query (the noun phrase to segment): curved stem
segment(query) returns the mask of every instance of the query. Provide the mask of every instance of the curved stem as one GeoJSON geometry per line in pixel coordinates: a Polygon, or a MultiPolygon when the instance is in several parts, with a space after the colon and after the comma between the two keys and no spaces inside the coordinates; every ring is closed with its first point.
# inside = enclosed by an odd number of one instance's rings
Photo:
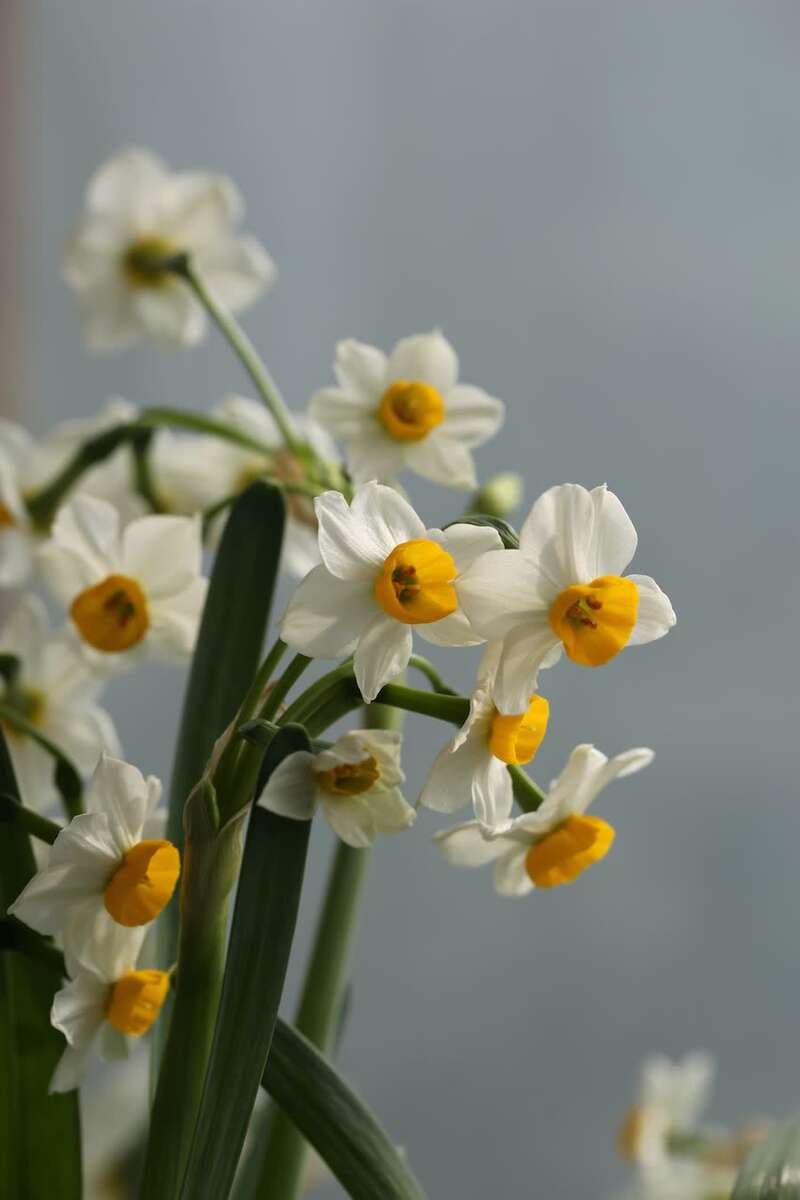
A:
{"type": "Polygon", "coordinates": [[[442,677],[435,667],[428,660],[421,656],[412,654],[409,662],[409,666],[421,672],[428,680],[432,686],[433,690],[441,694],[452,695],[457,695],[457,693],[445,683],[442,677]]]}
{"type": "Polygon", "coordinates": [[[259,717],[269,720],[275,715],[287,693],[313,659],[298,652],[294,657],[280,678],[268,694],[258,713],[259,717]]]}
{"type": "Polygon", "coordinates": [[[249,338],[232,315],[219,305],[194,268],[188,255],[183,255],[173,260],[172,268],[189,286],[212,320],[226,339],[251,379],[262,400],[271,413],[287,447],[296,453],[303,448],[292,429],[288,410],[278,388],[249,338]]]}

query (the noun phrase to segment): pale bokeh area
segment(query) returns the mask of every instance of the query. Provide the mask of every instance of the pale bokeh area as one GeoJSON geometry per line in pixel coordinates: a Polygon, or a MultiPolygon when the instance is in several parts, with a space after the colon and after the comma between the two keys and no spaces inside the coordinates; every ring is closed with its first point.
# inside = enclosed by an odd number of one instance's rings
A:
{"type": "MultiPolygon", "coordinates": [[[[574,886],[514,903],[494,897],[488,874],[445,867],[428,842],[438,821],[423,813],[414,832],[378,846],[363,918],[342,1067],[406,1147],[431,1198],[548,1197],[603,1200],[626,1178],[612,1144],[643,1053],[709,1046],[722,1063],[714,1112],[721,1120],[790,1111],[797,1103],[800,992],[797,756],[797,505],[800,153],[800,8],[789,0],[756,3],[397,0],[320,2],[39,0],[31,4],[27,54],[27,144],[30,421],[34,427],[95,410],[114,392],[140,403],[207,407],[247,383],[216,336],[191,354],[142,349],[94,360],[82,349],[72,300],[57,276],[61,246],[90,171],[123,144],[150,145],[177,167],[215,167],[234,175],[248,200],[248,224],[278,260],[279,286],[245,321],[295,407],[329,380],[334,341],[348,335],[388,347],[396,337],[441,325],[460,352],[464,376],[507,400],[507,427],[478,457],[482,474],[508,466],[525,474],[530,499],[555,482],[608,483],[621,495],[641,534],[635,570],[655,575],[672,597],[679,617],[675,633],[594,673],[563,663],[542,678],[554,715],[535,773],[546,782],[579,740],[612,753],[637,744],[656,748],[656,765],[605,794],[597,810],[619,829],[613,854],[574,886]]],[[[128,755],[142,768],[167,775],[182,673],[153,667],[116,687],[111,698],[128,755]]],[[[447,729],[415,719],[408,765],[411,798],[447,729]]],[[[306,945],[331,840],[317,829],[298,952],[306,945]]],[[[410,485],[430,525],[454,517],[461,498],[431,485],[410,485]]],[[[456,686],[468,688],[475,656],[454,651],[436,658],[456,686]]]]}

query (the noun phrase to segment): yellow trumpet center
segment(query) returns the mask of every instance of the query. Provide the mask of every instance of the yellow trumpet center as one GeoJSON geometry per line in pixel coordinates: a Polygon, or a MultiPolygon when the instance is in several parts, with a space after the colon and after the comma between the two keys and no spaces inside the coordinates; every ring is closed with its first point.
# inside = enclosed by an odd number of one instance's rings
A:
{"type": "Polygon", "coordinates": [[[101,582],[81,592],[72,602],[70,614],[83,639],[97,650],[112,653],[124,651],[139,643],[148,631],[149,619],[145,595],[137,581],[129,577],[121,575],[111,575],[101,582]]]}
{"type": "Polygon", "coordinates": [[[571,882],[590,866],[605,857],[615,838],[615,831],[608,823],[596,817],[573,814],[532,846],[526,857],[526,872],[537,887],[548,888],[571,882]]]}
{"type": "Polygon", "coordinates": [[[432,429],[441,424],[445,415],[445,403],[439,391],[431,385],[422,381],[395,380],[384,392],[379,403],[378,416],[388,434],[396,440],[413,442],[423,440],[432,429]]]}
{"type": "Polygon", "coordinates": [[[567,654],[573,661],[585,666],[598,666],[607,662],[622,650],[628,641],[637,619],[639,593],[636,584],[632,580],[614,576],[603,576],[586,585],[573,585],[561,592],[551,606],[549,612],[549,623],[556,636],[562,641],[567,654]]]}
{"type": "Polygon", "coordinates": [[[168,259],[176,253],[176,247],[166,239],[157,235],[143,235],[128,247],[122,258],[123,271],[130,286],[142,289],[157,289],[165,286],[171,279],[170,272],[161,266],[164,260],[168,259]]]}
{"type": "Polygon", "coordinates": [[[357,763],[340,764],[326,771],[316,772],[318,784],[333,796],[348,797],[361,794],[369,790],[380,779],[380,772],[375,758],[369,755],[357,763]]]}
{"type": "Polygon", "coordinates": [[[16,518],[8,506],[0,500],[0,529],[12,527],[16,524],[16,518]]]}
{"type": "Polygon", "coordinates": [[[111,989],[105,1012],[106,1020],[121,1033],[138,1037],[148,1031],[158,1017],[169,988],[169,973],[154,969],[144,969],[130,972],[120,978],[111,989]]]}
{"type": "Polygon", "coordinates": [[[457,571],[453,557],[437,543],[427,539],[416,539],[397,546],[386,559],[374,585],[375,598],[387,614],[404,623],[411,624],[433,623],[453,613],[457,607],[457,598],[453,584],[457,571]]]}
{"type": "Polygon", "coordinates": [[[549,717],[549,703],[544,697],[533,695],[526,713],[511,715],[505,715],[496,711],[492,719],[489,736],[489,746],[492,754],[506,763],[519,765],[530,762],[535,755],[545,735],[549,717]]]}
{"type": "Polygon", "coordinates": [[[180,853],[170,841],[154,839],[138,842],[126,853],[120,865],[105,888],[104,897],[105,908],[116,922],[127,927],[141,926],[150,922],[159,914],[172,897],[180,872],[180,853]]]}

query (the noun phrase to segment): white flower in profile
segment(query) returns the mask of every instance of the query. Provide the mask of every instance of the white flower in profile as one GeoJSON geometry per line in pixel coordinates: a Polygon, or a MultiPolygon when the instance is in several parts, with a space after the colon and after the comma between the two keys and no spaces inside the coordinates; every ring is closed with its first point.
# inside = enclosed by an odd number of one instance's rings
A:
{"type": "Polygon", "coordinates": [[[79,1086],[95,1050],[105,1062],[123,1059],[130,1055],[134,1042],[151,1028],[158,1016],[169,990],[169,973],[161,970],[136,968],[136,952],[112,971],[103,967],[80,968],[72,979],[55,994],[51,1011],[51,1024],[66,1037],[67,1045],[50,1081],[49,1093],[67,1092],[79,1086]]]}
{"type": "Polygon", "coordinates": [[[520,712],[535,689],[539,670],[555,664],[563,649],[572,660],[584,666],[596,667],[611,660],[627,645],[641,645],[661,637],[676,623],[671,603],[652,578],[642,575],[620,576],[637,550],[636,530],[618,498],[603,485],[590,491],[579,485],[567,484],[548,489],[536,502],[521,529],[519,549],[488,553],[460,575],[456,587],[461,604],[475,630],[490,641],[502,641],[494,698],[502,713],[520,712]]]}
{"type": "Polygon", "coordinates": [[[708,1104],[715,1071],[713,1058],[706,1052],[696,1051],[675,1062],[660,1054],[647,1058],[642,1065],[637,1099],[625,1118],[617,1139],[619,1152],[625,1158],[647,1167],[658,1166],[670,1157],[670,1137],[695,1137],[700,1119],[708,1104]]]}
{"type": "Polygon", "coordinates": [[[8,910],[39,933],[61,935],[68,973],[74,975],[80,967],[91,967],[117,974],[124,963],[138,955],[149,923],[157,917],[172,896],[180,871],[180,854],[175,846],[158,835],[163,831],[163,815],[156,810],[161,796],[161,783],[154,775],[146,778],[132,765],[105,755],[99,762],[87,791],[86,812],[74,818],[58,835],[50,850],[46,867],[36,873],[8,910]]]}
{"type": "Polygon", "coordinates": [[[31,520],[26,504],[27,497],[46,483],[61,463],[57,455],[45,444],[37,440],[21,425],[11,421],[0,419],[0,587],[14,587],[24,583],[33,572],[36,547],[42,535],[31,520]]]}
{"type": "MultiPolygon", "coordinates": [[[[13,655],[18,661],[16,668],[0,685],[0,703],[17,713],[60,749],[82,775],[90,775],[103,751],[116,756],[120,753],[119,741],[110,715],[96,702],[106,682],[106,674],[98,663],[91,664],[69,633],[51,634],[44,604],[38,597],[30,594],[22,598],[0,631],[0,654],[13,655]]],[[[53,757],[43,746],[8,720],[2,725],[23,802],[38,811],[51,809],[56,797],[53,757]]]]}
{"type": "Polygon", "coordinates": [[[135,519],[121,531],[118,511],[109,503],[97,498],[79,495],[60,509],[52,528],[52,536],[38,552],[43,576],[59,600],[67,606],[75,630],[85,644],[104,654],[121,656],[129,660],[144,656],[183,661],[192,653],[208,582],[201,574],[201,542],[199,518],[153,515],[135,519]]]}
{"type": "Polygon", "coordinates": [[[491,828],[510,818],[513,802],[512,780],[507,769],[508,765],[521,765],[532,761],[546,733],[550,707],[544,696],[532,695],[525,711],[512,715],[503,715],[496,708],[493,699],[493,687],[500,647],[495,644],[488,647],[481,664],[475,689],[470,700],[470,711],[466,722],[435,759],[420,796],[420,804],[435,811],[449,813],[457,811],[471,800],[476,819],[480,824],[491,828]]]}
{"type": "Polygon", "coordinates": [[[342,841],[355,848],[363,848],[372,845],[377,835],[399,832],[410,827],[415,819],[415,811],[405,800],[399,788],[405,778],[400,765],[401,733],[389,730],[358,730],[345,733],[329,748],[315,754],[299,750],[283,760],[269,779],[258,801],[261,806],[279,815],[298,820],[309,820],[318,806],[322,807],[330,826],[342,841]]]}
{"type": "Polygon", "coordinates": [[[489,440],[503,423],[504,405],[478,387],[458,383],[458,359],[452,346],[439,331],[400,339],[388,357],[379,349],[350,339],[338,343],[334,367],[339,386],[316,391],[310,402],[311,415],[345,446],[348,470],[357,485],[376,477],[390,482],[404,469],[451,488],[471,489],[477,486],[472,450],[489,440]]]}
{"type": "MultiPolygon", "coordinates": [[[[236,494],[264,474],[287,484],[302,482],[307,476],[307,465],[285,446],[271,414],[261,402],[238,395],[229,395],[211,414],[216,421],[264,446],[264,452],[217,438],[203,439],[210,443],[205,450],[206,476],[213,479],[217,500],[236,494]]],[[[312,498],[287,491],[287,525],[282,557],[282,567],[296,577],[301,578],[320,562],[317,540],[317,522],[312,498]]],[[[315,421],[304,414],[290,414],[291,425],[301,440],[323,461],[336,464],[338,457],[334,443],[315,421]]]]}
{"type": "Polygon", "coordinates": [[[299,585],[281,622],[281,636],[292,648],[314,657],[333,658],[353,655],[356,681],[364,699],[371,702],[385,682],[397,676],[408,664],[412,649],[412,626],[418,626],[422,637],[439,645],[476,645],[482,640],[472,629],[458,604],[454,583],[458,575],[479,555],[502,544],[498,533],[492,528],[457,523],[445,530],[426,530],[417,513],[395,490],[372,481],[357,490],[350,506],[340,492],[326,492],[315,500],[321,564],[313,569],[299,585]]]}
{"type": "Polygon", "coordinates": [[[124,348],[146,337],[166,346],[189,347],[200,341],[208,327],[205,312],[186,284],[168,271],[153,271],[147,264],[186,252],[216,300],[236,312],[248,306],[271,284],[275,273],[271,259],[255,239],[235,232],[243,212],[242,200],[233,182],[225,176],[204,172],[171,172],[157,156],[145,149],[130,148],[111,158],[94,174],[87,187],[84,214],[67,245],[63,266],[64,277],[77,294],[85,340],[93,351],[111,351],[124,348]]]}
{"type": "Polygon", "coordinates": [[[536,888],[549,888],[572,882],[590,866],[605,857],[615,837],[614,828],[602,819],[586,815],[586,811],[596,797],[612,780],[638,771],[652,762],[653,752],[648,749],[633,749],[609,759],[591,745],[581,744],[573,750],[563,771],[552,784],[545,800],[537,811],[524,814],[491,830],[475,820],[436,834],[434,840],[446,860],[456,866],[475,867],[494,862],[494,887],[501,895],[522,896],[536,888]]]}

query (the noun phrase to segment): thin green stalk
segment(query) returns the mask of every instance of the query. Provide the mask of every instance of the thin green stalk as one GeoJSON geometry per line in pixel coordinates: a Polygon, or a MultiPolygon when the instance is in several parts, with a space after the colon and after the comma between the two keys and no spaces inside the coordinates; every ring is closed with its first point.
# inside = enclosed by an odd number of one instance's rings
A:
{"type": "Polygon", "coordinates": [[[67,494],[83,475],[87,471],[110,456],[121,445],[135,436],[135,426],[128,422],[103,431],[86,441],[51,481],[39,490],[26,498],[26,507],[34,525],[41,530],[48,530],[56,512],[67,494]]]}
{"type": "Polygon", "coordinates": [[[273,644],[258,669],[249,690],[242,703],[235,719],[235,727],[230,732],[229,739],[214,773],[215,781],[218,787],[225,788],[232,780],[234,771],[242,750],[240,741],[236,734],[236,727],[245,724],[252,718],[277,667],[287,648],[287,644],[278,638],[273,644]]]}
{"type": "Polygon", "coordinates": [[[353,680],[352,660],[348,661],[319,678],[288,706],[280,721],[281,724],[296,723],[304,724],[327,699],[329,695],[337,690],[338,684],[342,681],[353,680]]]}
{"type": "MultiPolygon", "coordinates": [[[[325,1054],[333,1048],[347,990],[358,915],[363,897],[371,850],[353,848],[340,841],[336,848],[295,1022],[296,1028],[325,1054]]],[[[302,1134],[280,1108],[275,1108],[269,1128],[259,1181],[255,1193],[256,1200],[295,1200],[302,1187],[308,1149],[302,1134]]],[[[403,714],[380,705],[366,707],[366,726],[374,728],[392,728],[399,724],[403,714]]]]}
{"type": "Polygon", "coordinates": [[[143,429],[132,439],[131,446],[133,455],[135,487],[137,492],[147,504],[153,513],[161,513],[165,511],[163,502],[159,496],[151,468],[151,447],[154,430],[150,429],[143,429]]]}
{"type": "Polygon", "coordinates": [[[251,379],[261,398],[271,413],[287,447],[296,453],[304,449],[293,432],[288,410],[278,388],[249,338],[233,316],[219,305],[194,268],[188,255],[180,255],[173,261],[172,268],[189,286],[212,320],[226,339],[251,379]]]}
{"type": "Polygon", "coordinates": [[[10,823],[17,824],[34,837],[49,844],[53,843],[61,830],[58,824],[23,806],[10,797],[0,794],[0,823],[10,823]]]}
{"type": "Polygon", "coordinates": [[[457,695],[457,693],[445,683],[441,675],[433,665],[428,660],[421,656],[412,654],[409,662],[409,666],[421,672],[428,680],[432,686],[433,690],[441,694],[452,695],[457,695]]]}
{"type": "Polygon", "coordinates": [[[267,696],[258,714],[263,719],[270,719],[275,715],[288,692],[312,660],[311,658],[302,654],[296,654],[267,696]]]}

